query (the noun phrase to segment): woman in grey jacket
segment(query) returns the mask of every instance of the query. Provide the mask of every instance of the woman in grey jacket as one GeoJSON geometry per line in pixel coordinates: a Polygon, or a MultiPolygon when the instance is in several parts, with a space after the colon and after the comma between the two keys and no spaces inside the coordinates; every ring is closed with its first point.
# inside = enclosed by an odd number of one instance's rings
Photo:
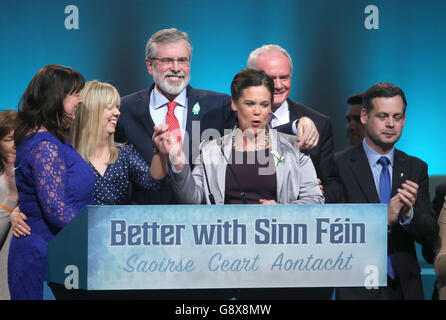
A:
{"type": "Polygon", "coordinates": [[[14,131],[17,124],[17,112],[13,110],[0,111],[0,300],[10,300],[9,290],[7,282],[7,262],[10,242],[12,235],[10,219],[10,213],[16,208],[18,200],[18,193],[15,181],[15,171],[14,167],[15,157],[14,131]]]}
{"type": "Polygon", "coordinates": [[[159,153],[167,158],[167,154],[172,164],[172,185],[179,203],[190,204],[234,204],[238,203],[251,204],[267,204],[288,203],[311,204],[324,203],[324,198],[319,187],[313,164],[309,156],[303,153],[296,147],[297,141],[296,137],[282,134],[268,126],[274,92],[274,83],[272,78],[259,69],[247,68],[238,73],[231,84],[232,109],[237,112],[238,123],[231,133],[219,138],[203,143],[200,150],[200,157],[192,171],[182,151],[180,145],[165,125],[155,127],[154,141],[159,153]]]}

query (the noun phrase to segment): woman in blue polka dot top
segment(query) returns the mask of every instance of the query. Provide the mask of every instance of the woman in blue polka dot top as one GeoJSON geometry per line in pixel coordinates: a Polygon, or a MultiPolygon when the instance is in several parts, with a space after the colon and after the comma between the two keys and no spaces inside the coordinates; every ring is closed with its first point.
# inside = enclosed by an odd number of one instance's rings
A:
{"type": "Polygon", "coordinates": [[[115,87],[110,84],[94,80],[87,83],[81,92],[82,104],[78,112],[75,122],[71,128],[70,140],[76,150],[91,166],[95,175],[94,196],[94,202],[98,205],[121,205],[130,204],[129,195],[129,187],[130,183],[136,184],[149,192],[159,190],[161,184],[165,182],[167,170],[167,163],[161,160],[159,155],[155,154],[150,167],[139,154],[132,145],[116,145],[114,141],[114,135],[117,122],[120,115],[119,107],[120,103],[120,96],[115,87]]]}

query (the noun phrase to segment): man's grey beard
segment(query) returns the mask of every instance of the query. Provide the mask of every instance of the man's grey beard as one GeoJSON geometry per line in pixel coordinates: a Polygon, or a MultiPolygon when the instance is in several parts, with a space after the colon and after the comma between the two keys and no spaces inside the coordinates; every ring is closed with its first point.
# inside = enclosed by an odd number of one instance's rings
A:
{"type": "Polygon", "coordinates": [[[182,72],[176,73],[168,72],[164,73],[166,74],[160,75],[154,70],[153,75],[154,81],[158,88],[164,92],[171,95],[178,95],[188,84],[190,80],[190,75],[185,76],[187,75],[186,74],[182,72]],[[179,85],[172,85],[167,81],[166,77],[170,75],[173,76],[180,76],[184,77],[182,81],[179,85]]]}

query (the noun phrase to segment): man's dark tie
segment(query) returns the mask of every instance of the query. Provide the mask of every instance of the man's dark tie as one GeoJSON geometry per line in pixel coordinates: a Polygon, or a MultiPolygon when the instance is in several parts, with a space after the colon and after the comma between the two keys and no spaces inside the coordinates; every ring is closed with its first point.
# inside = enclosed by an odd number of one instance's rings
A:
{"type": "MultiPolygon", "coordinates": [[[[391,185],[390,175],[388,167],[389,163],[390,165],[390,160],[384,156],[378,159],[377,163],[379,163],[382,167],[380,178],[379,194],[380,198],[380,202],[388,204],[390,203],[391,193],[392,186],[391,185]]],[[[394,280],[396,276],[396,270],[395,258],[393,254],[388,254],[388,261],[387,266],[388,275],[394,280]]]]}
{"type": "Polygon", "coordinates": [[[270,113],[268,119],[268,124],[272,129],[271,121],[272,123],[272,121],[275,117],[274,113],[270,113]]]}

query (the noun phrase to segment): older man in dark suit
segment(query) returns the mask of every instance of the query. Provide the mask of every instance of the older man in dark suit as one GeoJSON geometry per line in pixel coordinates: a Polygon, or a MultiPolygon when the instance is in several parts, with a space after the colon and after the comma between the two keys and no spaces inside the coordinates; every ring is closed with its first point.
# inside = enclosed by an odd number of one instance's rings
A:
{"type": "Polygon", "coordinates": [[[292,61],[290,56],[286,50],[277,45],[265,45],[253,51],[252,51],[248,59],[248,67],[254,67],[262,70],[274,79],[275,88],[270,125],[281,132],[291,134],[297,135],[300,140],[299,148],[306,149],[312,160],[318,176],[322,183],[326,203],[338,203],[342,197],[339,179],[336,174],[334,162],[333,158],[334,154],[334,145],[332,125],[329,117],[310,108],[298,102],[292,101],[289,97],[291,87],[292,61]],[[305,127],[309,127],[313,122],[318,134],[312,135],[312,130],[304,130],[305,127]]]}
{"type": "Polygon", "coordinates": [[[405,121],[407,102],[403,91],[395,85],[388,83],[379,83],[374,85],[365,92],[363,102],[364,107],[361,111],[361,121],[365,126],[365,137],[362,143],[355,147],[347,149],[337,155],[336,162],[344,188],[345,201],[349,203],[388,203],[388,209],[388,285],[379,289],[351,288],[338,288],[336,292],[337,299],[424,299],[419,265],[415,250],[415,240],[422,245],[424,258],[432,264],[433,258],[435,237],[438,233],[436,220],[432,210],[429,198],[427,164],[421,160],[394,148],[394,146],[401,136],[405,121]]]}

